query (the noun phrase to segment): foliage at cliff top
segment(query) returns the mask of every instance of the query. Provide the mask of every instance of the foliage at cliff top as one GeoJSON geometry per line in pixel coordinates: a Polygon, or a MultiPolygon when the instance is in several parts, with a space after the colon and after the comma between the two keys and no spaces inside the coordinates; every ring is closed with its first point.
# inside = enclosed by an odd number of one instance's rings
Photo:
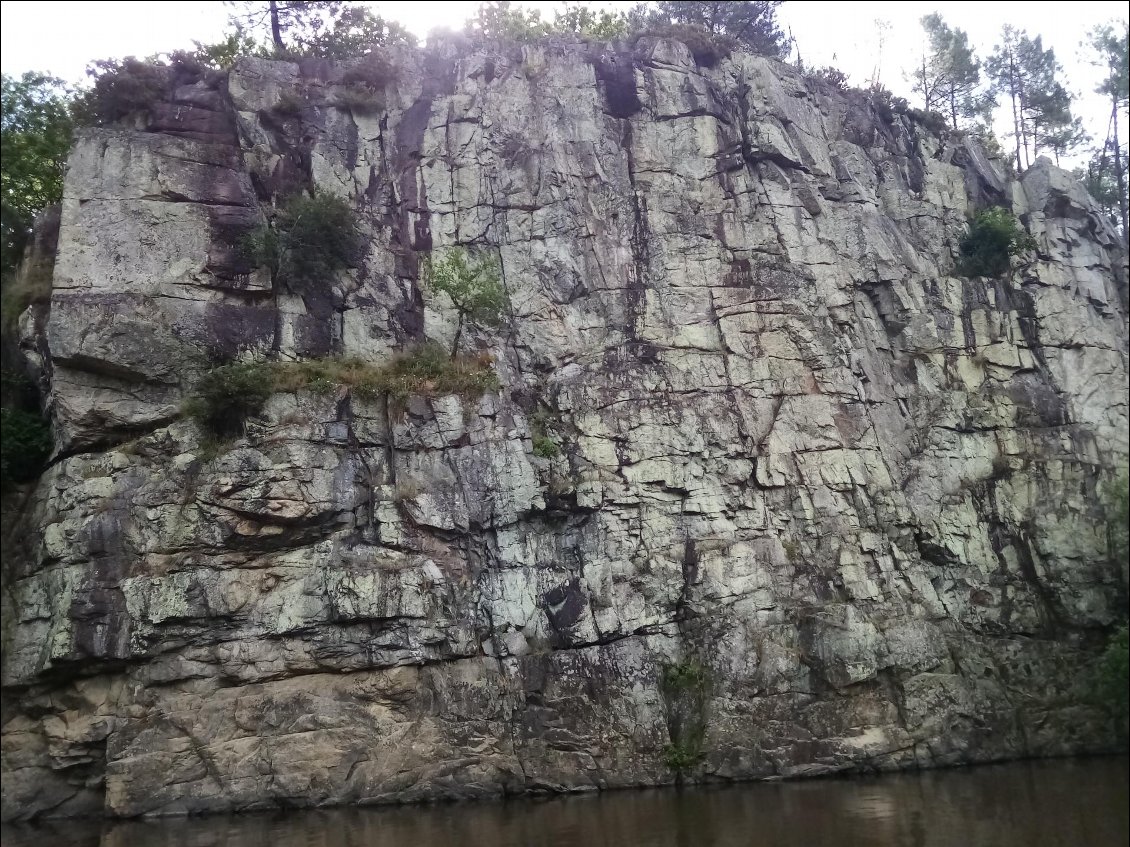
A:
{"type": "Polygon", "coordinates": [[[6,277],[14,270],[27,243],[36,214],[48,205],[59,202],[62,195],[64,165],[71,144],[72,128],[69,93],[60,79],[37,73],[25,73],[19,78],[3,75],[0,108],[0,227],[3,235],[0,244],[0,271],[6,277]]]}

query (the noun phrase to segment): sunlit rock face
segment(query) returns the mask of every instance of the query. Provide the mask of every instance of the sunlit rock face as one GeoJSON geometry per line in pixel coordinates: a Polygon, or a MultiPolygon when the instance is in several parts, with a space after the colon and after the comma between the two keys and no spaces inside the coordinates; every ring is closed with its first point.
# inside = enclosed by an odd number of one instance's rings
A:
{"type": "Polygon", "coordinates": [[[1126,565],[1109,560],[1101,487],[1128,463],[1125,262],[1114,233],[1077,182],[1045,161],[1013,180],[973,142],[924,130],[909,114],[879,115],[862,96],[815,88],[790,67],[751,55],[700,68],[680,43],[642,39],[634,49],[563,43],[475,53],[452,42],[395,57],[397,76],[367,108],[342,95],[348,64],[243,61],[224,79],[184,86],[139,129],[86,130],[69,162],[50,310],[24,317],[24,349],[46,387],[59,456],[20,508],[4,554],[3,815],[150,814],[583,790],[671,782],[665,667],[691,662],[705,667],[705,754],[686,776],[718,780],[913,767],[1105,749],[1109,725],[1080,698],[1088,669],[1126,598],[1126,565]],[[401,405],[349,395],[277,394],[231,448],[213,456],[179,406],[215,360],[344,355],[379,363],[413,340],[452,340],[454,310],[420,288],[420,259],[457,243],[498,255],[513,314],[503,330],[471,333],[466,348],[489,351],[502,388],[477,399],[415,397],[401,405]],[[363,263],[321,285],[290,292],[250,265],[240,244],[273,200],[311,185],[351,200],[368,241],[363,263]],[[1010,207],[1037,240],[1038,250],[1002,280],[959,279],[952,270],[967,212],[990,204],[1010,207]],[[560,455],[536,456],[532,438],[549,434],[560,455]]]}

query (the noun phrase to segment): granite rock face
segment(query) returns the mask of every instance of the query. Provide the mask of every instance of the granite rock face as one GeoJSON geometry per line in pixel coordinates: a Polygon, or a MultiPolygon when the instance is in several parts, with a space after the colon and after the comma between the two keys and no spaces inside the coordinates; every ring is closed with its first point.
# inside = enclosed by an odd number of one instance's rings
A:
{"type": "Polygon", "coordinates": [[[450,43],[394,57],[400,73],[360,104],[348,63],[243,61],[223,80],[184,86],[140,128],[90,130],[79,136],[68,168],[51,308],[23,316],[24,352],[40,374],[56,429],[57,457],[9,528],[4,567],[3,815],[132,815],[583,790],[669,782],[670,716],[681,708],[661,682],[671,665],[704,666],[704,754],[689,778],[732,779],[925,766],[1106,748],[1106,723],[1077,697],[1086,670],[1126,601],[1126,564],[1109,561],[1100,487],[1128,464],[1125,257],[1093,202],[1070,176],[1043,161],[1013,180],[971,140],[933,135],[905,114],[881,115],[857,95],[821,90],[781,63],[742,55],[702,69],[680,43],[642,39],[633,51],[565,43],[473,53],[450,43]],[[276,394],[238,442],[215,456],[179,407],[214,360],[348,355],[378,363],[414,339],[451,340],[453,309],[420,288],[420,259],[457,243],[497,255],[514,313],[503,331],[473,334],[469,346],[491,352],[502,388],[477,400],[412,398],[402,409],[342,392],[276,394]],[[307,290],[289,291],[249,264],[239,245],[274,199],[312,185],[352,201],[369,245],[361,265],[307,290]],[[956,278],[952,270],[967,211],[990,203],[1013,208],[1039,247],[1002,280],[956,278]],[[532,438],[549,435],[560,455],[536,456],[532,438]]]}

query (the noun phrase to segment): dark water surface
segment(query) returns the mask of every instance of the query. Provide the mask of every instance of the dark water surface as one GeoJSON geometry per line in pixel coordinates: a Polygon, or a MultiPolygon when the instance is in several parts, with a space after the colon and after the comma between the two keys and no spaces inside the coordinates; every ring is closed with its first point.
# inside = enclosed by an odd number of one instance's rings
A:
{"type": "Polygon", "coordinates": [[[334,847],[706,847],[857,847],[957,847],[1126,847],[1130,833],[1128,760],[1121,757],[1012,763],[964,769],[780,783],[752,783],[726,787],[624,791],[539,801],[311,811],[111,823],[92,821],[3,828],[3,847],[334,847]]]}

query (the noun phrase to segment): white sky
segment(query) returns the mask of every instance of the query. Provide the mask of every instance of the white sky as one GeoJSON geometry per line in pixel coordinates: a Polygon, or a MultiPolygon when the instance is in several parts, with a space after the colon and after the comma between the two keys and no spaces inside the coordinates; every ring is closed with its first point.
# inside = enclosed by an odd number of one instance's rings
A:
{"type": "MultiPolygon", "coordinates": [[[[1107,133],[1109,106],[1093,92],[1101,73],[1090,64],[1089,51],[1081,46],[1089,29],[1098,24],[1127,17],[1127,4],[1116,0],[1059,2],[822,2],[818,0],[788,0],[778,14],[784,29],[793,32],[807,66],[836,65],[856,84],[868,83],[879,59],[879,19],[890,25],[883,39],[880,78],[893,91],[914,100],[904,75],[920,54],[923,40],[919,19],[936,10],[951,25],[967,31],[980,57],[989,54],[1003,24],[1011,23],[1043,38],[1065,68],[1065,86],[1079,98],[1075,107],[1089,133],[1101,143],[1107,133]]],[[[13,75],[29,70],[48,72],[72,82],[82,81],[87,63],[95,59],[149,54],[192,47],[192,41],[217,41],[225,29],[229,9],[221,1],[189,2],[182,0],[150,0],[146,2],[85,2],[2,0],[0,7],[0,69],[13,75]]],[[[479,1],[368,2],[378,15],[399,21],[422,39],[435,26],[458,28],[477,8],[479,1]]],[[[519,5],[540,9],[550,19],[563,2],[528,2],[519,5]]],[[[634,3],[598,2],[589,5],[629,7],[634,3]]],[[[1130,137],[1124,126],[1121,137],[1130,137]]]]}

